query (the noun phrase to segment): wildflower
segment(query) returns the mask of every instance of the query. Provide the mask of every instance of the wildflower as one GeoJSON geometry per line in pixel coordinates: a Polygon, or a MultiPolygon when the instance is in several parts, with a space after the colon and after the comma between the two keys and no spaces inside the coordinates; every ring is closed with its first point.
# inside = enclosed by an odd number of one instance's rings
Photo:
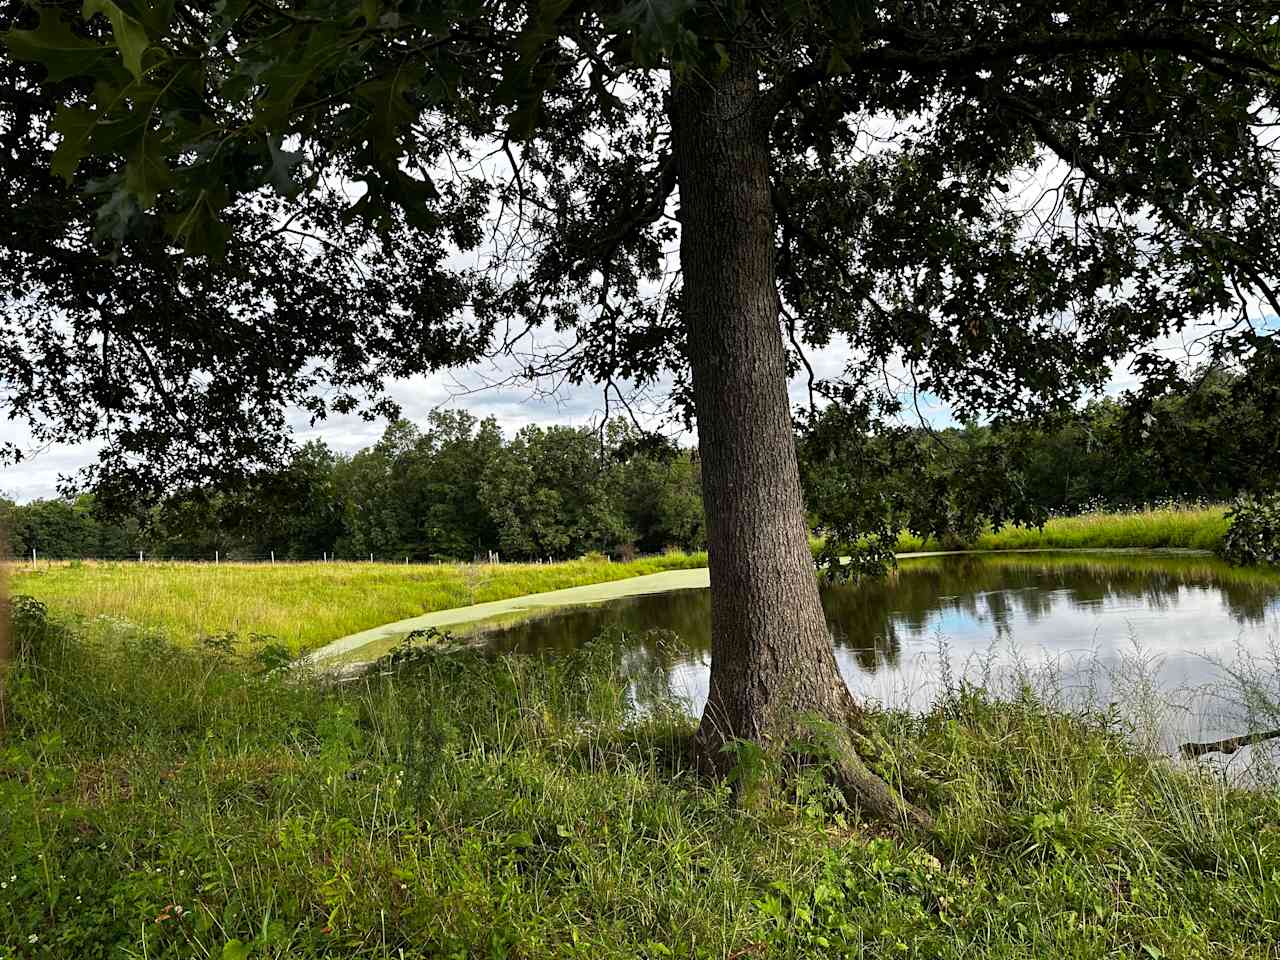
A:
{"type": "Polygon", "coordinates": [[[0,889],[7,889],[8,885],[8,881],[4,882],[0,882],[0,889]]]}
{"type": "Polygon", "coordinates": [[[28,936],[28,943],[33,945],[37,943],[39,939],[38,935],[33,933],[28,936]]]}

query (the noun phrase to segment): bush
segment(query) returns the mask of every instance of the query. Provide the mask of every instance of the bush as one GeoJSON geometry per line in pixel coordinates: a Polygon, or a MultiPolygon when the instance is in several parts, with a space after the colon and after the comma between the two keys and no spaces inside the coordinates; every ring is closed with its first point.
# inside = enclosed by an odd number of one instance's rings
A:
{"type": "Polygon", "coordinates": [[[44,603],[30,596],[19,594],[13,596],[8,603],[14,642],[13,656],[16,661],[23,662],[31,658],[33,649],[43,637],[48,627],[47,607],[44,603]]]}
{"type": "Polygon", "coordinates": [[[1229,526],[1224,538],[1221,553],[1228,562],[1238,565],[1250,565],[1263,564],[1280,565],[1280,492],[1274,492],[1263,496],[1243,495],[1232,506],[1227,515],[1229,526]]]}

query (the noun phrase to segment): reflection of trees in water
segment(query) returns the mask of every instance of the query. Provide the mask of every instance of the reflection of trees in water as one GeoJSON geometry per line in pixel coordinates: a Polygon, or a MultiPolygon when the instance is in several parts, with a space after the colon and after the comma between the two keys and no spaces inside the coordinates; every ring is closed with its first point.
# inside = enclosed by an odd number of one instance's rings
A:
{"type": "MultiPolygon", "coordinates": [[[[861,669],[870,673],[883,666],[897,666],[904,640],[923,637],[932,629],[946,634],[948,614],[991,625],[997,638],[1008,640],[1014,620],[1042,621],[1063,605],[1077,611],[1095,610],[1121,601],[1158,611],[1169,610],[1189,593],[1214,591],[1232,618],[1242,624],[1262,624],[1269,606],[1280,597],[1280,578],[1240,572],[1207,558],[1020,556],[958,556],[907,561],[885,580],[822,587],[823,604],[837,646],[849,652],[861,669]]],[[[563,609],[492,632],[497,648],[519,652],[568,652],[606,631],[623,630],[629,637],[623,662],[630,676],[663,676],[670,682],[681,667],[705,659],[710,649],[710,597],[704,588],[633,597],[598,605],[563,609]],[[655,629],[672,631],[678,639],[649,633],[655,629]]]]}

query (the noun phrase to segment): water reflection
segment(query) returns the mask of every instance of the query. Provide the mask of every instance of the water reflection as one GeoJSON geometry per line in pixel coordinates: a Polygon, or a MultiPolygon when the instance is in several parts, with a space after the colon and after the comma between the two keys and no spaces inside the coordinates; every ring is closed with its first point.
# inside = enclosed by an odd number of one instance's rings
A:
{"type": "MultiPolygon", "coordinates": [[[[1138,645],[1158,662],[1159,680],[1168,687],[1193,685],[1211,678],[1212,667],[1202,654],[1229,654],[1237,648],[1263,650],[1271,638],[1280,637],[1280,576],[1237,570],[1206,557],[1140,555],[1023,554],[927,558],[907,561],[886,581],[825,587],[821,595],[842,671],[857,693],[898,706],[922,708],[937,694],[942,646],[953,672],[991,671],[1010,664],[1058,664],[1068,682],[1085,682],[1075,674],[1083,667],[1114,666],[1138,645]]],[[[707,590],[681,590],[566,610],[483,632],[498,649],[526,652],[565,652],[614,627],[632,636],[626,658],[637,674],[658,675],[696,711],[705,698],[710,642],[710,602],[707,590]],[[676,635],[648,635],[655,629],[676,635]]]]}

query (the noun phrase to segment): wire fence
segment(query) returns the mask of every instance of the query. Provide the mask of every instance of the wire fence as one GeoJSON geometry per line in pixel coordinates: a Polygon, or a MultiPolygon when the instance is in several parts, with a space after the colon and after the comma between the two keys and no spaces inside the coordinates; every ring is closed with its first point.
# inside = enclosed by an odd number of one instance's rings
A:
{"type": "Polygon", "coordinates": [[[282,552],[246,553],[237,550],[183,553],[163,551],[152,553],[144,551],[72,556],[45,555],[36,548],[28,554],[12,558],[12,562],[30,567],[76,563],[149,563],[236,564],[297,564],[330,563],[391,564],[405,566],[486,565],[498,565],[503,563],[543,565],[592,558],[605,562],[615,562],[608,554],[589,554],[585,557],[539,557],[504,561],[497,552],[477,554],[471,560],[415,557],[411,555],[380,555],[375,552],[364,555],[355,555],[324,552],[319,555],[301,555],[282,552]]]}

